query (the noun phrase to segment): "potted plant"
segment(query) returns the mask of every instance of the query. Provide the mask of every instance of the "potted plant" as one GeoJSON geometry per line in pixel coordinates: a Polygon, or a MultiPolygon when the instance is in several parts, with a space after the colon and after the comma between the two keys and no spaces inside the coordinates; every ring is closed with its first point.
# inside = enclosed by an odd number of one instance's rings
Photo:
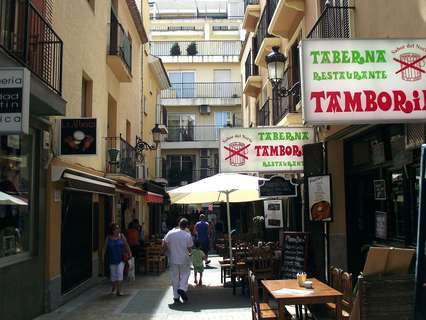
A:
{"type": "Polygon", "coordinates": [[[173,56],[180,56],[181,54],[181,52],[179,44],[176,41],[172,46],[170,50],[170,54],[173,56]]]}
{"type": "Polygon", "coordinates": [[[188,57],[189,56],[193,56],[198,54],[197,47],[196,43],[195,42],[191,42],[186,49],[188,57]]]}

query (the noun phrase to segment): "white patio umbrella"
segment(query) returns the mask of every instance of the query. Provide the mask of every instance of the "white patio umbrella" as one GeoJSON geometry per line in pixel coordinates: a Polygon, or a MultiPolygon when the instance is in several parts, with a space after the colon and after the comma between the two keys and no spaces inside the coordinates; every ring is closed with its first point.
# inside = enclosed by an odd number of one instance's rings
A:
{"type": "Polygon", "coordinates": [[[0,205],[17,205],[26,206],[28,205],[27,202],[19,198],[8,194],[0,191],[0,205]]]}
{"type": "Polygon", "coordinates": [[[266,181],[268,179],[234,173],[220,173],[215,175],[195,182],[172,190],[168,192],[172,203],[177,204],[198,204],[203,203],[226,202],[227,208],[228,235],[230,260],[232,264],[232,249],[231,234],[230,211],[230,203],[247,202],[261,200],[259,193],[259,181],[266,181]]]}

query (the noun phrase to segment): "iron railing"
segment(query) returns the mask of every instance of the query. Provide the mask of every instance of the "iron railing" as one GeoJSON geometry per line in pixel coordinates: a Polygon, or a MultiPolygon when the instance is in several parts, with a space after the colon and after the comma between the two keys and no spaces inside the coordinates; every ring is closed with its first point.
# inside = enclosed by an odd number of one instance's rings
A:
{"type": "Polygon", "coordinates": [[[150,19],[153,20],[188,20],[192,19],[203,20],[211,20],[209,19],[216,20],[243,20],[245,16],[241,15],[231,16],[226,14],[210,15],[197,14],[184,16],[185,15],[156,15],[150,14],[150,19]]]}
{"type": "Polygon", "coordinates": [[[267,2],[264,8],[259,22],[258,27],[256,34],[256,48],[260,48],[262,43],[265,38],[269,37],[273,37],[275,36],[269,34],[268,31],[267,31],[273,16],[278,3],[278,0],[267,0],[267,2]]]}
{"type": "Polygon", "coordinates": [[[131,177],[136,178],[136,160],[137,156],[135,148],[126,141],[121,136],[117,137],[106,137],[106,148],[107,152],[106,159],[106,172],[110,174],[123,174],[131,177]]]}
{"type": "Polygon", "coordinates": [[[161,99],[174,99],[197,98],[241,98],[241,82],[206,82],[204,83],[171,83],[172,87],[168,89],[161,91],[161,99]]]}
{"type": "Polygon", "coordinates": [[[216,41],[154,41],[150,43],[151,47],[151,53],[156,56],[239,56],[241,49],[241,41],[237,41],[233,40],[223,41],[220,40],[216,41]],[[193,47],[195,42],[195,51],[191,50],[187,50],[189,46],[193,47]]]}
{"type": "MultiPolygon", "coordinates": [[[[273,88],[272,109],[272,115],[273,125],[277,125],[288,113],[294,111],[291,107],[291,96],[284,97],[280,97],[278,93],[278,88],[273,88]]],[[[284,88],[290,88],[291,86],[289,79],[290,69],[288,68],[285,72],[282,81],[280,85],[284,88]]]]}
{"type": "Polygon", "coordinates": [[[220,129],[224,126],[219,126],[211,125],[199,126],[189,125],[187,126],[167,126],[168,131],[168,135],[165,140],[168,142],[173,142],[196,141],[217,141],[219,138],[220,129]]]}
{"type": "MultiPolygon", "coordinates": [[[[351,26],[352,10],[356,8],[352,6],[334,6],[326,5],[320,16],[311,30],[307,36],[307,38],[352,38],[352,33],[351,26]]],[[[348,1],[342,0],[346,3],[348,1]]]]}
{"type": "Polygon", "coordinates": [[[46,20],[39,13],[29,0],[0,0],[0,46],[9,54],[31,70],[33,74],[40,78],[46,85],[56,93],[62,95],[63,46],[63,43],[61,39],[55,32],[46,20]]]}
{"type": "Polygon", "coordinates": [[[151,31],[155,32],[156,31],[160,32],[163,31],[204,31],[204,29],[201,25],[201,27],[195,26],[155,26],[151,28],[151,31]]]}
{"type": "Polygon", "coordinates": [[[259,4],[259,0],[244,0],[244,13],[246,10],[247,6],[252,5],[257,5],[259,4]]]}
{"type": "Polygon", "coordinates": [[[257,118],[256,120],[257,126],[269,126],[270,124],[270,119],[269,121],[270,115],[270,107],[271,99],[267,99],[264,103],[260,109],[261,110],[257,109],[257,118]]]}
{"type": "Polygon", "coordinates": [[[218,173],[218,168],[204,168],[196,170],[182,169],[174,167],[166,167],[165,172],[169,187],[175,187],[180,186],[186,183],[191,183],[199,180],[204,178],[212,176],[218,173]]]}
{"type": "Polygon", "coordinates": [[[245,62],[245,79],[246,83],[249,76],[258,75],[258,67],[255,63],[254,65],[254,55],[252,55],[252,51],[250,51],[245,62]]]}
{"type": "Polygon", "coordinates": [[[132,69],[132,45],[130,40],[124,29],[120,23],[119,24],[118,18],[114,11],[115,10],[111,10],[110,30],[109,49],[109,55],[116,55],[120,57],[123,62],[130,73],[132,69]]]}

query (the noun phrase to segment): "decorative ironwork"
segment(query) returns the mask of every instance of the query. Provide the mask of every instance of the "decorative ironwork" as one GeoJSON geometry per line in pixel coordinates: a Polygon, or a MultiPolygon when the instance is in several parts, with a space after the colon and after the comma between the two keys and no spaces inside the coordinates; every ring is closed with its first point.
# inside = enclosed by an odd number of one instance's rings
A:
{"type": "Polygon", "coordinates": [[[153,144],[151,145],[143,140],[141,137],[136,136],[136,147],[135,145],[136,154],[138,161],[139,162],[143,162],[144,158],[143,151],[148,150],[155,150],[157,149],[157,145],[153,144]]]}

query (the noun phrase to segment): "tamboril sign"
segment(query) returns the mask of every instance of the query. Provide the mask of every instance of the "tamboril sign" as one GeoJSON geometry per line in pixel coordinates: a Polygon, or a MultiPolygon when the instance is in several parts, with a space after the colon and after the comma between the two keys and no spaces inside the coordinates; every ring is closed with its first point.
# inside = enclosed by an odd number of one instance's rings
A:
{"type": "Polygon", "coordinates": [[[313,143],[314,139],[314,133],[312,128],[222,128],[220,131],[220,172],[299,172],[303,171],[303,152],[302,148],[304,144],[313,143]]]}
{"type": "Polygon", "coordinates": [[[302,93],[304,122],[310,124],[339,124],[368,123],[394,123],[426,120],[426,39],[409,39],[331,40],[315,40],[303,40],[300,53],[302,64],[302,93]]]}

